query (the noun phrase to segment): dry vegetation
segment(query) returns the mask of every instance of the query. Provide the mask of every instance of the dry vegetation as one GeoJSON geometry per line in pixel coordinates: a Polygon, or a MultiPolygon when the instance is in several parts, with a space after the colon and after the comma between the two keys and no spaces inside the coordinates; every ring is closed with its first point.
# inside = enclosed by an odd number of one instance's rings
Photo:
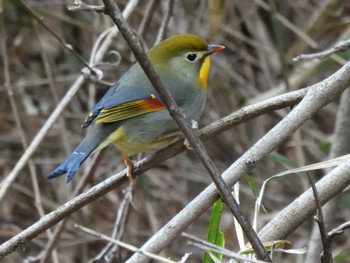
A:
{"type": "MultiPolygon", "coordinates": [[[[348,51],[324,59],[293,63],[292,58],[298,55],[327,49],[350,36],[350,2],[337,0],[306,0],[192,1],[139,1],[127,20],[143,39],[146,48],[154,45],[170,4],[173,3],[173,13],[165,32],[165,37],[180,33],[196,33],[212,43],[223,44],[228,49],[212,57],[209,95],[205,114],[201,120],[200,128],[247,105],[319,82],[332,74],[346,62],[348,51]]],[[[4,180],[9,174],[62,98],[78,77],[84,66],[53,37],[52,33],[43,28],[19,1],[0,1],[3,9],[0,18],[7,34],[0,35],[0,42],[6,41],[6,49],[0,53],[0,179],[4,180]],[[8,57],[8,65],[5,64],[4,51],[8,57]],[[7,69],[10,82],[6,78],[7,69]],[[9,97],[8,87],[12,93],[9,97]]],[[[135,60],[123,37],[119,33],[96,66],[103,72],[102,83],[92,79],[86,80],[68,104],[9,188],[0,204],[0,241],[4,242],[72,198],[74,190],[90,168],[89,161],[79,170],[72,183],[66,185],[64,176],[47,182],[46,175],[63,160],[84,135],[80,126],[94,102],[106,91],[108,84],[116,81],[135,60]]],[[[212,182],[193,152],[186,151],[139,176],[133,193],[132,204],[122,210],[127,218],[119,226],[117,239],[139,247],[212,182]]],[[[322,161],[334,156],[349,153],[349,128],[345,128],[343,133],[335,133],[336,121],[342,106],[338,98],[321,110],[251,170],[249,174],[259,190],[263,181],[282,170],[322,161]],[[337,142],[343,147],[331,148],[337,142]]],[[[52,253],[48,253],[47,262],[88,262],[99,254],[107,242],[89,235],[74,227],[78,223],[110,237],[128,184],[123,184],[70,215],[52,253]]],[[[89,11],[70,12],[66,8],[74,1],[25,1],[33,12],[43,17],[44,23],[74,49],[84,60],[89,61],[94,44],[101,33],[114,25],[106,14],[89,11]]],[[[221,171],[228,167],[291,111],[290,106],[280,110],[269,112],[232,128],[205,142],[207,150],[221,171]]],[[[274,216],[310,187],[306,177],[294,174],[274,179],[270,182],[263,199],[264,210],[258,215],[258,230],[268,223],[274,216]]],[[[125,168],[120,152],[115,147],[108,147],[91,177],[85,181],[84,191],[125,168]]],[[[6,257],[3,262],[39,261],[54,230],[55,226],[42,233],[6,257]]],[[[325,215],[328,231],[350,218],[348,195],[346,191],[334,199],[327,209],[330,216],[325,215]]],[[[187,238],[179,236],[160,253],[177,261],[186,253],[193,253],[186,262],[200,262],[203,252],[187,243],[187,238]]],[[[292,242],[291,248],[312,247],[310,235],[315,224],[312,216],[285,238],[292,242]]],[[[226,248],[239,252],[236,232],[230,211],[224,209],[221,227],[226,239],[226,248]]],[[[241,182],[240,199],[243,212],[252,222],[256,197],[251,186],[243,178],[241,182]]],[[[349,239],[346,233],[334,241],[333,248],[335,262],[349,262],[349,239]]],[[[194,221],[185,231],[202,239],[206,239],[210,210],[194,221]]],[[[305,255],[289,255],[276,252],[274,259],[278,262],[306,262],[305,255]]],[[[133,254],[127,250],[118,248],[111,262],[123,262],[133,254]]],[[[315,255],[308,254],[308,262],[319,262],[319,251],[315,248],[315,255]]],[[[317,171],[310,173],[315,180],[323,176],[327,171],[317,171]]],[[[122,11],[131,0],[117,1],[122,11]]],[[[343,106],[350,103],[348,94],[343,100],[343,106]]],[[[90,4],[102,5],[102,1],[89,1],[90,4]]],[[[315,244],[320,244],[320,237],[315,235],[315,244]]],[[[345,118],[340,125],[348,125],[345,118]]],[[[102,258],[94,262],[108,261],[102,258]]],[[[291,215],[291,220],[299,215],[291,215]]]]}

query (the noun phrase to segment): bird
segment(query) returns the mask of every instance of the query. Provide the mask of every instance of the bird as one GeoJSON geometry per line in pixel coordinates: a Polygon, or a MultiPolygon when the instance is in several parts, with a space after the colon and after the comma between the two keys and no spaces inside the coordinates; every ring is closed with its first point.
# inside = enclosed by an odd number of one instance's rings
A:
{"type": "MultiPolygon", "coordinates": [[[[69,183],[79,168],[89,155],[104,148],[110,144],[116,145],[121,151],[128,169],[128,177],[131,173],[133,164],[129,157],[138,153],[158,150],[170,144],[180,135],[176,132],[179,128],[169,113],[165,105],[137,61],[126,71],[116,83],[112,85],[92,109],[82,125],[82,130],[91,126],[85,137],[70,155],[56,168],[48,174],[47,178],[51,179],[67,173],[66,182],[69,183]]],[[[208,77],[210,66],[210,55],[226,48],[222,45],[209,44],[199,36],[191,34],[180,34],[169,37],[147,51],[147,55],[155,70],[181,110],[184,114],[187,121],[198,121],[202,114],[206,103],[208,83],[208,77]]]]}

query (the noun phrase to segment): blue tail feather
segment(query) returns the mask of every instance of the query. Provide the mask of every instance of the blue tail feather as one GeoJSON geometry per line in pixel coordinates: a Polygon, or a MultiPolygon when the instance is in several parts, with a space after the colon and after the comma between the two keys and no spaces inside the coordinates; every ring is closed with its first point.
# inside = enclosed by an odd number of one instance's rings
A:
{"type": "Polygon", "coordinates": [[[66,182],[69,183],[72,179],[74,175],[81,165],[90,154],[92,152],[86,152],[88,153],[82,152],[78,152],[75,150],[74,152],[70,154],[68,158],[55,169],[51,172],[48,174],[47,178],[50,179],[54,178],[63,174],[67,173],[67,178],[66,182]]]}
{"type": "Polygon", "coordinates": [[[102,124],[94,124],[92,128],[91,128],[86,136],[83,140],[77,147],[66,159],[66,160],[50,173],[46,178],[51,179],[61,175],[67,173],[67,183],[71,181],[74,175],[79,168],[82,164],[88,157],[108,136],[120,126],[119,121],[118,123],[102,124]]]}
{"type": "Polygon", "coordinates": [[[75,150],[69,155],[63,163],[62,163],[55,169],[48,174],[47,179],[51,179],[61,175],[67,173],[67,183],[71,181],[74,175],[79,168],[82,164],[87,158],[98,146],[103,140],[104,136],[98,136],[99,127],[95,125],[88,133],[81,143],[77,146],[75,150]]]}

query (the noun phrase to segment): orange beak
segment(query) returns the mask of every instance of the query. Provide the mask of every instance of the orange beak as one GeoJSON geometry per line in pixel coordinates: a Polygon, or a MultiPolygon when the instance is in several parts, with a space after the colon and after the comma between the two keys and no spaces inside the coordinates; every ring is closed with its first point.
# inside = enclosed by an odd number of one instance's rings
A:
{"type": "Polygon", "coordinates": [[[209,55],[213,53],[221,51],[225,49],[225,46],[221,45],[214,44],[210,44],[209,46],[208,44],[207,54],[209,55]]]}

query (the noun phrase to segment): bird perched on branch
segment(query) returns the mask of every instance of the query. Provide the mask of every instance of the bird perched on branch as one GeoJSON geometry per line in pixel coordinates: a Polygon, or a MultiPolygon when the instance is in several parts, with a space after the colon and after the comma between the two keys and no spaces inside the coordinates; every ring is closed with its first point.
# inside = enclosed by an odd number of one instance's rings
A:
{"type": "MultiPolygon", "coordinates": [[[[132,163],[128,156],[142,152],[153,151],[164,147],[174,141],[175,137],[174,132],[178,130],[178,126],[170,115],[164,104],[140,66],[139,63],[135,63],[106,93],[94,107],[82,126],[84,128],[93,125],[86,136],[73,152],[68,156],[66,160],[50,173],[47,177],[50,179],[67,173],[67,183],[70,182],[77,170],[90,154],[103,148],[110,144],[114,144],[121,149],[125,162],[129,169],[129,175],[131,175],[132,163]]],[[[203,112],[206,101],[208,76],[210,65],[210,55],[226,48],[221,45],[209,45],[202,39],[196,35],[182,34],[170,37],[149,50],[147,54],[156,71],[180,108],[188,121],[198,120],[203,112]]]]}

